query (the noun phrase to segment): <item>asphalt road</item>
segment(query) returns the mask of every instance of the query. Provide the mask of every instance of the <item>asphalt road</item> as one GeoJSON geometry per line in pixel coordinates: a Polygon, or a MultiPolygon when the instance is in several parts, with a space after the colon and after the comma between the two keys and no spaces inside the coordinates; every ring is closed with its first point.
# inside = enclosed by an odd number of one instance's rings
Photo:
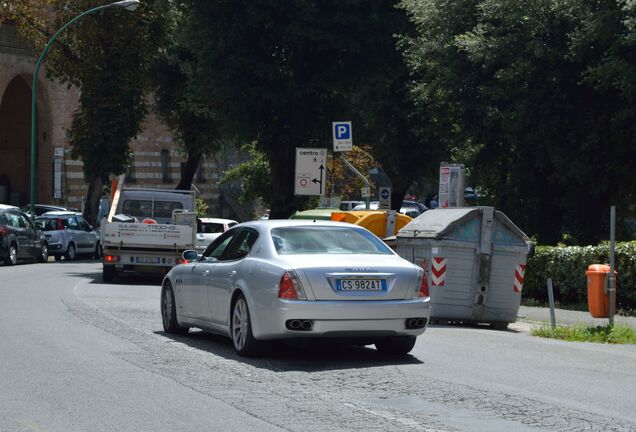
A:
{"type": "Polygon", "coordinates": [[[277,346],[267,358],[246,360],[235,355],[229,340],[196,330],[184,338],[163,334],[159,312],[159,280],[128,280],[118,284],[101,284],[101,264],[91,262],[49,263],[0,268],[0,431],[303,431],[636,431],[636,347],[563,342],[532,337],[523,322],[506,331],[463,327],[433,326],[421,337],[411,355],[400,360],[380,355],[372,348],[339,347],[328,344],[277,346]]]}

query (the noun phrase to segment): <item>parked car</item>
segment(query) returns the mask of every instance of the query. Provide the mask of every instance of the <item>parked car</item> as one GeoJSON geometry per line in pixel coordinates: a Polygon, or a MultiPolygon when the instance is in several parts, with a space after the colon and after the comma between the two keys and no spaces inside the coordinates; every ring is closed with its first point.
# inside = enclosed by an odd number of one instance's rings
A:
{"type": "Polygon", "coordinates": [[[39,262],[44,262],[48,261],[48,245],[44,235],[36,227],[28,216],[17,207],[0,204],[0,257],[6,265],[16,265],[20,259],[24,259],[35,260],[39,262]]]}
{"type": "Polygon", "coordinates": [[[164,330],[169,333],[186,334],[191,326],[229,336],[238,355],[255,355],[266,341],[276,339],[303,338],[345,338],[353,343],[363,345],[374,344],[380,352],[403,355],[412,349],[418,336],[424,332],[430,316],[428,287],[421,268],[401,258],[376,236],[362,227],[342,222],[297,220],[261,220],[239,224],[218,237],[200,256],[194,250],[183,252],[183,259],[191,262],[174,267],[163,279],[160,304],[164,330]]]}
{"type": "Polygon", "coordinates": [[[199,222],[197,225],[197,231],[196,250],[202,253],[206,249],[209,244],[223,233],[233,226],[238,224],[238,222],[234,220],[221,218],[199,218],[199,222]]]}
{"type": "Polygon", "coordinates": [[[75,260],[79,254],[85,254],[89,255],[94,259],[100,259],[101,253],[99,233],[89,224],[84,220],[80,213],[76,212],[62,211],[52,211],[44,214],[36,219],[36,224],[43,231],[48,244],[50,254],[54,256],[56,261],[61,260],[63,256],[66,260],[71,261],[75,260]]]}
{"type": "Polygon", "coordinates": [[[340,204],[339,209],[342,211],[350,211],[355,207],[359,205],[363,205],[366,203],[363,201],[342,201],[340,204]]]}
{"type": "Polygon", "coordinates": [[[413,207],[417,208],[420,214],[423,213],[428,210],[428,208],[425,204],[418,201],[410,200],[406,200],[406,199],[402,201],[402,207],[413,207]]]}
{"type": "MultiPolygon", "coordinates": [[[[399,212],[408,216],[414,218],[420,215],[421,213],[417,207],[404,206],[400,208],[399,212]]],[[[379,210],[379,201],[371,201],[369,207],[370,210],[379,210]]],[[[353,208],[354,211],[365,210],[365,204],[361,204],[353,208]]]]}
{"type": "MultiPolygon", "coordinates": [[[[50,211],[69,211],[67,208],[59,206],[44,204],[35,204],[35,213],[36,217],[50,211]]],[[[21,211],[30,216],[30,205],[25,205],[20,208],[21,211]]]]}

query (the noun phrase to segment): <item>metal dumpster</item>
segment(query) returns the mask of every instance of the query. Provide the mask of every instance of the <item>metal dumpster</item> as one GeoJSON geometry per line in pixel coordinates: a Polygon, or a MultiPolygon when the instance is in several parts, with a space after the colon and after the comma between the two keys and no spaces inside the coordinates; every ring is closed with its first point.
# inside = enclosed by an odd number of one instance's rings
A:
{"type": "Polygon", "coordinates": [[[529,245],[529,238],[501,212],[491,207],[468,207],[429,210],[402,228],[396,236],[396,250],[399,255],[412,262],[423,267],[428,281],[431,300],[431,320],[441,322],[486,323],[498,329],[504,329],[517,318],[529,245]]]}

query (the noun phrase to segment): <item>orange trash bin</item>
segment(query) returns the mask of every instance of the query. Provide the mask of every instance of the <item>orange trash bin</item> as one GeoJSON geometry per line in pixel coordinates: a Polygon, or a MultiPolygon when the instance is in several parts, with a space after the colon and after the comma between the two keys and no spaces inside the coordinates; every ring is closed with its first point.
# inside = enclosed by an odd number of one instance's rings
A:
{"type": "MultiPolygon", "coordinates": [[[[610,271],[610,265],[591,264],[585,274],[587,277],[588,299],[588,306],[590,314],[595,318],[608,318],[610,311],[609,292],[606,292],[606,287],[609,281],[605,282],[610,271]]],[[[617,291],[617,272],[614,270],[615,280],[615,295],[617,291]]],[[[614,297],[614,310],[616,314],[616,294],[614,297]]]]}

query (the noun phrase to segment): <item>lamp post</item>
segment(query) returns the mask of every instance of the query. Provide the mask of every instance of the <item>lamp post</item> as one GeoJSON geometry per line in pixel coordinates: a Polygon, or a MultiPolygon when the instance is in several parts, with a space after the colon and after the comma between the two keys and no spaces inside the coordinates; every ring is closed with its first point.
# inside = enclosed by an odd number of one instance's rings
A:
{"type": "Polygon", "coordinates": [[[31,157],[30,196],[30,214],[32,219],[35,219],[36,174],[37,164],[37,137],[36,94],[37,79],[42,64],[51,46],[58,36],[68,27],[85,16],[103,10],[113,8],[122,8],[128,10],[135,10],[139,5],[139,0],[123,0],[100,6],[90,9],[76,16],[65,24],[53,35],[44,48],[37,61],[32,82],[31,115],[31,157]]]}

